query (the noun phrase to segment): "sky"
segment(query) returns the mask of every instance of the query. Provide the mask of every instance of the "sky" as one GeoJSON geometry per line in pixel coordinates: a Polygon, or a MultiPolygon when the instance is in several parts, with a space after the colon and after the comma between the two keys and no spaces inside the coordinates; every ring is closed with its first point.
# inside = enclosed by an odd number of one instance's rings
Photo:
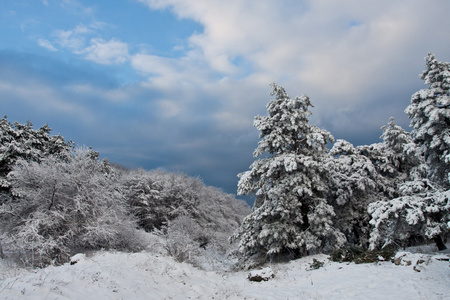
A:
{"type": "Polygon", "coordinates": [[[91,146],[109,160],[129,168],[159,169],[185,173],[202,179],[205,183],[235,194],[238,180],[237,174],[246,171],[255,159],[252,154],[259,139],[259,132],[252,126],[255,115],[266,115],[266,105],[270,100],[271,82],[283,86],[291,97],[307,94],[314,105],[310,122],[331,132],[336,139],[345,139],[356,146],[380,142],[381,128],[393,116],[398,124],[409,131],[409,121],[404,112],[414,92],[427,87],[418,75],[424,70],[424,57],[431,51],[440,61],[450,61],[449,17],[450,0],[380,0],[376,1],[346,0],[230,0],[226,1],[212,0],[0,0],[0,114],[7,115],[9,121],[24,123],[29,119],[37,129],[46,123],[53,129],[52,133],[61,135],[79,145],[91,146]]]}

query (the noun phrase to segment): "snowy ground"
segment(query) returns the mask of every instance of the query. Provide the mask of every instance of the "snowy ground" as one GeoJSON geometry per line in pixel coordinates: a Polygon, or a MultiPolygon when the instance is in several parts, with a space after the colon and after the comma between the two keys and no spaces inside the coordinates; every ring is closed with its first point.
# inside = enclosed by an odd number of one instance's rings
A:
{"type": "Polygon", "coordinates": [[[335,263],[328,260],[328,256],[322,255],[311,256],[287,263],[269,265],[276,275],[272,280],[260,282],[251,282],[247,280],[248,272],[206,272],[183,263],[178,263],[168,257],[149,253],[121,253],[99,252],[89,257],[79,256],[79,261],[74,265],[67,264],[57,267],[51,266],[44,269],[28,271],[14,268],[6,262],[0,260],[0,299],[161,299],[410,299],[450,299],[450,267],[448,259],[449,253],[433,254],[403,253],[402,265],[396,265],[390,262],[381,262],[374,264],[335,263]],[[323,267],[316,270],[309,270],[314,258],[325,263],[323,267]],[[416,265],[417,260],[423,260],[422,264],[416,265]],[[406,265],[410,260],[412,265],[406,265]]]}

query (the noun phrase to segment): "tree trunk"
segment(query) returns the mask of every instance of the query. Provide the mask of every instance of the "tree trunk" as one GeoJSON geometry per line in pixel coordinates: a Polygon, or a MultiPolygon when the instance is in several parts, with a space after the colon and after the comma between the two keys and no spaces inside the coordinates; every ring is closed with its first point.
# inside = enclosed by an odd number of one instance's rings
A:
{"type": "Polygon", "coordinates": [[[0,259],[3,259],[5,256],[3,252],[1,241],[0,242],[0,259]]]}
{"type": "Polygon", "coordinates": [[[439,251],[446,250],[447,248],[443,241],[442,237],[441,236],[437,236],[433,238],[435,239],[434,240],[439,251]]]}

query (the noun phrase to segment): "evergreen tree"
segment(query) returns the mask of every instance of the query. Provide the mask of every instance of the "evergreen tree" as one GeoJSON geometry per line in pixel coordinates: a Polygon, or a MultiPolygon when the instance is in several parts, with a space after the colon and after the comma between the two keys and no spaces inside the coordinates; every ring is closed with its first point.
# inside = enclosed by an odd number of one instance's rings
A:
{"type": "Polygon", "coordinates": [[[446,188],[450,187],[449,175],[450,169],[450,67],[450,63],[437,61],[433,54],[428,54],[426,58],[426,70],[419,76],[429,85],[429,89],[423,89],[413,94],[411,100],[411,104],[406,108],[405,112],[410,118],[410,125],[413,129],[412,134],[413,141],[418,145],[419,149],[430,169],[429,177],[434,181],[446,188]]]}
{"type": "Polygon", "coordinates": [[[335,227],[339,229],[345,236],[349,244],[363,247],[367,247],[369,238],[370,227],[369,223],[370,217],[367,211],[368,204],[375,201],[380,197],[379,189],[384,180],[372,162],[367,156],[363,155],[350,143],[344,140],[338,139],[329,152],[334,157],[326,164],[330,174],[328,178],[329,190],[329,202],[333,207],[336,214],[334,220],[335,227]]]}
{"type": "Polygon", "coordinates": [[[366,248],[369,244],[369,236],[371,228],[369,221],[371,217],[367,211],[368,205],[377,201],[387,201],[392,198],[399,197],[398,186],[408,180],[411,171],[420,163],[415,154],[416,147],[407,131],[396,125],[392,117],[388,124],[381,127],[383,132],[381,136],[384,142],[356,147],[344,140],[337,140],[330,152],[334,159],[328,163],[330,191],[329,202],[334,208],[336,215],[334,221],[335,227],[345,234],[348,242],[353,245],[357,245],[366,248]]]}
{"type": "Polygon", "coordinates": [[[398,193],[393,200],[381,200],[370,204],[368,210],[372,217],[371,224],[375,227],[372,231],[370,240],[372,248],[393,243],[408,245],[418,241],[433,239],[440,250],[446,248],[443,241],[449,233],[450,217],[449,187],[450,155],[449,151],[450,141],[450,97],[449,93],[450,85],[450,63],[438,62],[433,54],[429,54],[426,58],[426,69],[420,76],[429,87],[413,94],[410,105],[406,108],[405,112],[410,118],[410,126],[414,128],[411,134],[413,143],[402,137],[404,134],[395,134],[395,129],[387,131],[384,135],[386,140],[391,144],[391,149],[402,158],[397,160],[400,166],[399,170],[408,173],[407,181],[398,182],[398,193]],[[407,155],[401,154],[401,147],[407,155]],[[392,132],[396,138],[391,137],[392,132]]]}
{"type": "MultiPolygon", "coordinates": [[[[381,128],[383,132],[380,138],[382,138],[387,147],[392,150],[396,154],[401,156],[404,152],[405,145],[412,143],[412,140],[409,133],[405,130],[396,124],[394,119],[395,118],[391,117],[387,125],[382,126],[381,128]]],[[[405,159],[405,157],[401,157],[401,160],[405,159]]]]}
{"type": "Polygon", "coordinates": [[[325,238],[335,234],[331,220],[334,214],[333,209],[326,201],[326,192],[327,188],[325,162],[329,158],[326,144],[333,141],[333,136],[328,132],[308,123],[308,119],[311,114],[309,109],[312,105],[309,98],[305,95],[291,99],[283,88],[273,83],[271,95],[276,97],[267,104],[268,116],[255,116],[254,125],[260,132],[260,140],[254,153],[255,157],[262,156],[251,165],[249,171],[239,174],[238,195],[252,194],[256,197],[252,213],[244,219],[242,226],[231,239],[240,239],[239,248],[246,258],[254,256],[263,259],[276,254],[285,254],[304,255],[311,251],[317,250],[324,246],[325,238]]]}
{"type": "Polygon", "coordinates": [[[401,127],[396,124],[393,117],[391,117],[388,125],[382,126],[383,133],[381,137],[386,150],[388,159],[391,166],[390,176],[396,178],[396,184],[406,181],[410,174],[411,170],[415,168],[422,163],[421,156],[417,156],[417,146],[413,141],[410,134],[401,127]]]}
{"type": "Polygon", "coordinates": [[[372,161],[373,165],[382,178],[376,180],[378,186],[377,189],[384,197],[391,198],[398,196],[398,186],[409,179],[410,172],[420,164],[420,156],[417,155],[417,147],[413,142],[409,133],[395,123],[394,118],[391,117],[387,125],[381,127],[383,132],[380,138],[384,141],[370,145],[357,146],[357,149],[360,154],[365,156],[372,161]]]}

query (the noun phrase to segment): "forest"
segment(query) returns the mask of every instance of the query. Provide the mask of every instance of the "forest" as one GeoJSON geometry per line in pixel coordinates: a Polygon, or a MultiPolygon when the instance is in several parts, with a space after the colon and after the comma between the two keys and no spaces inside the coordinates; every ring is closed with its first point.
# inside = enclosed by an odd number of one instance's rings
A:
{"type": "Polygon", "coordinates": [[[260,132],[260,140],[254,152],[255,160],[248,170],[239,174],[238,195],[252,195],[255,201],[252,209],[236,198],[187,175],[156,170],[127,169],[99,157],[99,153],[90,148],[81,147],[59,135],[52,135],[49,125],[34,130],[32,123],[9,122],[6,115],[0,122],[0,257],[12,259],[26,266],[39,267],[64,264],[76,253],[104,249],[134,252],[159,247],[178,262],[187,262],[204,269],[222,268],[231,264],[236,268],[252,268],[268,261],[289,260],[319,253],[341,253],[341,260],[347,248],[364,252],[392,248],[396,249],[433,242],[440,250],[444,250],[450,227],[450,63],[438,61],[433,54],[428,54],[421,78],[428,87],[413,94],[405,112],[410,120],[411,133],[398,126],[392,117],[381,129],[381,143],[356,146],[342,139],[335,140],[331,133],[309,123],[311,101],[307,95],[291,98],[282,86],[272,84],[271,100],[267,105],[267,116],[255,116],[254,125],[260,132]]]}

